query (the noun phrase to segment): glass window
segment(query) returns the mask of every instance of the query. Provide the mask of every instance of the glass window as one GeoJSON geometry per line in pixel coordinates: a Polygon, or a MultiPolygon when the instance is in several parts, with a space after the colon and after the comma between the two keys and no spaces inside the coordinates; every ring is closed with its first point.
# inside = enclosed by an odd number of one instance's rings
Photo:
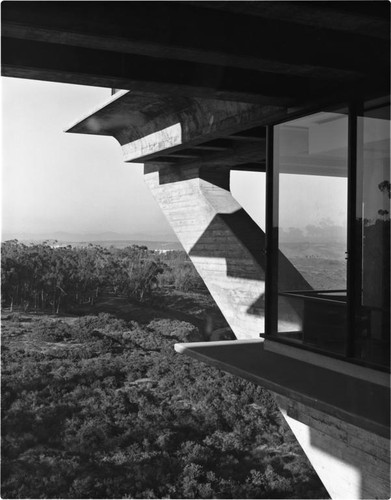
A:
{"type": "Polygon", "coordinates": [[[331,352],[344,354],[346,349],[347,323],[347,173],[348,116],[346,111],[318,113],[285,123],[274,127],[274,233],[278,235],[279,256],[276,263],[278,288],[276,333],[287,340],[331,352]]]}
{"type": "Polygon", "coordinates": [[[372,106],[368,105],[358,118],[357,131],[357,186],[356,227],[358,256],[355,273],[357,277],[359,291],[355,329],[355,357],[376,364],[389,365],[390,361],[390,120],[390,106],[372,106]]]}

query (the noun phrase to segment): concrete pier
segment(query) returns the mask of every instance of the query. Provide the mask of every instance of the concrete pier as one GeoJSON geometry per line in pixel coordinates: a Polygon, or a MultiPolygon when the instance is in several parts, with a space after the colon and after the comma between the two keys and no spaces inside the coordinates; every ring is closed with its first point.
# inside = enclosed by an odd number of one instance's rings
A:
{"type": "MultiPolygon", "coordinates": [[[[264,332],[265,300],[265,273],[266,267],[265,234],[233,197],[229,190],[230,174],[229,169],[191,166],[187,167],[145,165],[145,180],[155,198],[180,241],[238,339],[259,338],[259,334],[264,332]]],[[[294,289],[306,289],[310,288],[307,282],[288,260],[280,253],[279,257],[283,272],[282,286],[294,289]]],[[[281,321],[296,328],[302,321],[300,311],[296,311],[286,300],[282,306],[281,321]]]]}

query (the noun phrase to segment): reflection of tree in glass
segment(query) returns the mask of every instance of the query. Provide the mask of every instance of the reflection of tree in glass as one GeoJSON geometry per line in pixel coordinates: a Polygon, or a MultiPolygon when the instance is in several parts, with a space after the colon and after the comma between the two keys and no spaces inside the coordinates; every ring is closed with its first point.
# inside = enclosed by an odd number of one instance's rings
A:
{"type": "MultiPolygon", "coordinates": [[[[378,187],[381,192],[388,194],[388,198],[391,198],[391,186],[390,181],[386,180],[385,180],[380,183],[379,183],[378,187]]],[[[389,214],[389,211],[384,209],[379,209],[378,212],[379,215],[384,216],[385,216],[389,214]]]]}
{"type": "Polygon", "coordinates": [[[388,194],[388,197],[391,198],[391,186],[390,181],[386,180],[383,180],[378,186],[380,190],[380,191],[389,193],[388,194]]]}

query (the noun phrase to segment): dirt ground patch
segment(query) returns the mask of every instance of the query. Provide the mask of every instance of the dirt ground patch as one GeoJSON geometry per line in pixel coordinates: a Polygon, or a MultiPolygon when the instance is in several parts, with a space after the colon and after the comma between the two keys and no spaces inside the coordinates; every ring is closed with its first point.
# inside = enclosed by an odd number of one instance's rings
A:
{"type": "MultiPolygon", "coordinates": [[[[20,348],[24,346],[31,350],[50,350],[64,348],[60,343],[41,342],[33,337],[34,323],[43,317],[55,321],[60,320],[69,324],[74,324],[80,316],[108,313],[120,319],[127,321],[135,321],[142,325],[158,319],[174,319],[190,323],[197,327],[202,337],[206,339],[210,337],[211,332],[217,329],[224,329],[227,333],[227,338],[234,337],[224,318],[211,297],[206,294],[175,292],[160,292],[147,302],[143,303],[124,297],[117,297],[109,295],[102,295],[94,305],[86,304],[73,309],[73,314],[61,314],[57,315],[38,313],[2,311],[2,347],[6,346],[16,342],[20,348]]],[[[72,344],[67,343],[66,347],[72,347],[72,344]]]]}
{"type": "Polygon", "coordinates": [[[228,324],[213,300],[208,294],[171,291],[158,291],[149,300],[141,303],[126,297],[119,297],[108,295],[102,295],[93,306],[90,305],[80,306],[73,312],[78,315],[95,314],[104,312],[115,315],[117,317],[126,321],[135,321],[141,324],[147,324],[151,321],[157,319],[175,319],[190,323],[197,327],[202,334],[218,329],[225,329],[230,332],[228,324]]]}

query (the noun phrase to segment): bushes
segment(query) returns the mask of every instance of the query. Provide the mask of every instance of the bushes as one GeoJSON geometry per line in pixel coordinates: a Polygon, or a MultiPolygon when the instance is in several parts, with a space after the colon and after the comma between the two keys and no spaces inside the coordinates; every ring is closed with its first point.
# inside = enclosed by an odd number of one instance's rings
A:
{"type": "Polygon", "coordinates": [[[177,252],[169,252],[163,256],[163,261],[166,265],[163,269],[163,271],[158,278],[158,282],[160,286],[167,286],[175,288],[177,290],[186,292],[193,291],[207,291],[206,286],[191,262],[186,255],[186,260],[176,257],[177,252]],[[172,253],[176,256],[170,258],[171,253],[172,253]]]}
{"type": "Polygon", "coordinates": [[[187,335],[194,327],[184,322],[165,320],[151,321],[146,329],[135,323],[126,323],[106,314],[66,321],[42,319],[30,324],[44,338],[62,338],[66,347],[37,353],[20,350],[12,343],[3,352],[3,454],[2,495],[8,498],[241,498],[325,497],[325,492],[281,420],[271,397],[263,389],[185,357],[176,356],[173,349],[174,334],[179,337],[187,335]],[[101,343],[119,337],[122,342],[101,343]],[[96,338],[93,332],[100,332],[105,338],[96,338]],[[73,354],[84,352],[84,357],[73,354]]]}
{"type": "MultiPolygon", "coordinates": [[[[188,322],[158,318],[143,326],[104,313],[76,318],[36,318],[27,326],[20,323],[20,315],[9,315],[15,333],[4,340],[2,354],[3,439],[2,494],[8,498],[262,498],[281,497],[324,498],[326,494],[280,417],[272,398],[261,388],[185,357],[176,356],[173,347],[174,342],[202,340],[198,329],[188,322]],[[26,330],[32,335],[23,345],[18,344],[20,336],[26,337],[26,330]]],[[[183,252],[169,252],[160,256],[144,247],[105,250],[98,247],[53,249],[47,245],[28,247],[12,242],[5,247],[4,292],[8,302],[29,299],[44,309],[52,301],[51,310],[96,297],[103,286],[109,291],[144,300],[157,284],[174,286],[183,290],[201,288],[200,278],[183,252]]]]}
{"type": "Polygon", "coordinates": [[[203,339],[197,327],[187,322],[178,320],[164,319],[157,319],[159,320],[154,320],[149,323],[148,326],[149,331],[156,332],[160,340],[163,337],[168,337],[174,341],[179,342],[186,342],[199,341],[203,340],[203,339]]]}
{"type": "Polygon", "coordinates": [[[68,324],[61,321],[57,321],[49,319],[44,319],[36,323],[38,324],[35,329],[35,337],[43,341],[48,342],[62,342],[71,338],[71,328],[68,324]]]}
{"type": "Polygon", "coordinates": [[[91,342],[103,339],[106,336],[121,337],[121,332],[127,328],[126,323],[106,313],[102,313],[97,316],[87,316],[81,317],[71,324],[63,320],[59,320],[51,318],[47,318],[36,321],[36,325],[34,329],[34,336],[39,339],[45,342],[62,342],[66,341],[83,342],[91,342]]]}
{"type": "Polygon", "coordinates": [[[106,337],[110,337],[114,339],[122,338],[122,332],[128,329],[126,322],[120,319],[115,318],[114,316],[107,313],[101,313],[96,316],[89,315],[78,318],[78,319],[74,326],[72,334],[72,339],[76,341],[86,342],[87,341],[100,339],[106,337]]]}
{"type": "Polygon", "coordinates": [[[175,274],[175,279],[174,284],[176,289],[183,291],[193,291],[206,289],[204,283],[192,265],[187,264],[178,270],[175,274]]]}
{"type": "Polygon", "coordinates": [[[2,306],[13,309],[16,305],[26,310],[36,310],[50,311],[54,314],[63,311],[70,311],[76,306],[87,303],[93,305],[103,290],[117,295],[121,294],[137,300],[142,301],[149,297],[158,286],[172,286],[181,291],[205,290],[205,286],[185,252],[169,252],[161,254],[136,245],[121,249],[106,249],[99,246],[89,245],[85,247],[53,247],[46,243],[38,245],[24,245],[15,240],[2,243],[2,306]]]}

